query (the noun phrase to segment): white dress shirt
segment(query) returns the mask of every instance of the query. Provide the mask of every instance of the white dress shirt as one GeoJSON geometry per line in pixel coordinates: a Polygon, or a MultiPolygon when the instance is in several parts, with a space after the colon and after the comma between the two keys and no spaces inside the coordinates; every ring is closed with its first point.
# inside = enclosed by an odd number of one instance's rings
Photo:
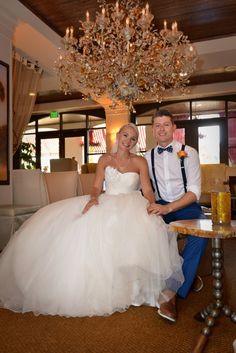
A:
{"type": "MultiPolygon", "coordinates": [[[[157,148],[161,146],[156,146],[154,152],[155,173],[160,194],[162,199],[169,202],[177,200],[183,196],[185,192],[180,163],[180,159],[177,154],[181,149],[182,145],[180,142],[173,140],[171,144],[173,147],[173,152],[164,151],[164,152],[158,155],[157,148]]],[[[193,192],[199,201],[201,190],[201,174],[199,156],[196,150],[186,144],[185,149],[187,155],[184,159],[184,163],[187,182],[187,191],[193,192]]],[[[145,155],[149,168],[149,174],[155,189],[156,189],[155,181],[153,176],[151,160],[151,149],[145,155]]],[[[157,200],[160,199],[156,191],[155,195],[157,200]]]]}

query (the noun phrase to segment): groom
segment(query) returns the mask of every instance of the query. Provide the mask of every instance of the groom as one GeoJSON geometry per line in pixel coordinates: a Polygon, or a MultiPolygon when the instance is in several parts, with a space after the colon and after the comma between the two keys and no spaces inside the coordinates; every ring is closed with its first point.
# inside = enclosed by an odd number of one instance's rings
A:
{"type": "MultiPolygon", "coordinates": [[[[199,157],[197,151],[191,147],[183,145],[179,142],[173,139],[173,134],[176,128],[172,114],[166,110],[160,110],[153,116],[152,123],[153,135],[158,145],[155,148],[147,152],[145,157],[148,163],[150,177],[155,191],[156,199],[156,203],[149,205],[149,212],[155,214],[162,216],[166,223],[183,219],[192,219],[205,218],[198,201],[201,193],[201,177],[199,157]]],[[[186,243],[181,255],[184,259],[183,266],[183,272],[185,279],[184,283],[179,289],[177,293],[179,297],[184,298],[188,295],[195,279],[199,263],[207,244],[207,239],[188,235],[186,238],[186,243]]],[[[168,320],[175,321],[177,316],[176,312],[175,301],[161,304],[159,314],[168,320]]]]}

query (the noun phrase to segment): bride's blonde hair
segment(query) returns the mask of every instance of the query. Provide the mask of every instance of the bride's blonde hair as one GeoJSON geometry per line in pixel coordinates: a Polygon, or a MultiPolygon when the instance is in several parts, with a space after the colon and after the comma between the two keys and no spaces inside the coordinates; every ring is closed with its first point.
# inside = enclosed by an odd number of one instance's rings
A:
{"type": "MultiPolygon", "coordinates": [[[[138,140],[139,136],[139,132],[137,126],[133,123],[126,123],[128,124],[124,124],[119,130],[117,134],[118,134],[125,128],[129,127],[133,128],[133,129],[135,132],[137,136],[137,142],[138,140]]],[[[118,146],[118,141],[116,140],[117,141],[113,144],[112,149],[112,153],[113,153],[117,152],[118,146]]],[[[136,154],[137,152],[137,147],[136,149],[137,144],[138,143],[136,143],[134,147],[130,150],[130,152],[136,154]]]]}

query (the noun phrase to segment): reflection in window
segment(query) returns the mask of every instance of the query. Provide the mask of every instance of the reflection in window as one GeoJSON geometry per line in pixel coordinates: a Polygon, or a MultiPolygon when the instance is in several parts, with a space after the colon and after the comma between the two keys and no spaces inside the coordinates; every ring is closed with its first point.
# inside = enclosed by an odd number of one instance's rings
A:
{"type": "Polygon", "coordinates": [[[192,119],[207,119],[225,117],[225,101],[215,101],[212,100],[208,101],[198,101],[192,102],[192,119]]]}
{"type": "Polygon", "coordinates": [[[175,121],[188,120],[190,120],[190,102],[188,101],[186,102],[180,102],[172,104],[164,105],[160,107],[160,109],[164,109],[169,111],[173,116],[175,121]]]}
{"type": "Polygon", "coordinates": [[[174,133],[173,138],[174,136],[174,140],[176,140],[183,144],[185,144],[185,129],[183,128],[177,128],[174,133]]]}
{"type": "Polygon", "coordinates": [[[65,158],[70,158],[75,159],[76,163],[77,161],[78,171],[80,172],[81,165],[84,164],[85,159],[84,156],[84,137],[82,136],[76,136],[72,137],[66,137],[65,140],[65,158]]]}
{"type": "Polygon", "coordinates": [[[78,129],[85,129],[86,127],[86,115],[70,113],[63,113],[62,117],[63,125],[63,130],[78,129]]]}
{"type": "Polygon", "coordinates": [[[138,126],[139,136],[138,142],[137,145],[137,153],[141,153],[146,151],[146,126],[138,126]]]}
{"type": "Polygon", "coordinates": [[[90,129],[95,128],[106,127],[106,123],[105,118],[98,117],[94,116],[88,116],[88,124],[90,129]]]}
{"type": "Polygon", "coordinates": [[[192,115],[192,119],[209,119],[216,118],[220,118],[220,115],[216,113],[214,114],[200,114],[196,115],[198,114],[193,115],[195,114],[192,115]]]}
{"type": "MultiPolygon", "coordinates": [[[[28,134],[23,135],[22,141],[26,143],[30,143],[35,145],[36,141],[36,136],[33,132],[33,134],[28,133],[28,134]]],[[[27,131],[30,132],[30,131],[31,130],[27,131]]]]}
{"type": "Polygon", "coordinates": [[[89,154],[99,154],[106,153],[106,129],[92,129],[94,130],[89,130],[89,154]]]}
{"type": "Polygon", "coordinates": [[[198,139],[199,151],[200,163],[203,164],[209,164],[220,163],[220,131],[219,126],[206,126],[204,127],[199,127],[198,130],[198,139]]]}
{"type": "Polygon", "coordinates": [[[228,121],[228,140],[229,156],[229,160],[231,165],[236,164],[236,118],[230,118],[228,121]]]}
{"type": "MultiPolygon", "coordinates": [[[[20,168],[27,169],[35,169],[36,167],[36,137],[35,133],[30,134],[30,133],[23,135],[21,146],[20,157],[20,168]]],[[[30,132],[30,130],[27,131],[30,132]]]]}
{"type": "Polygon", "coordinates": [[[44,117],[46,118],[39,119],[38,122],[38,130],[39,132],[46,131],[59,130],[60,126],[60,118],[56,118],[44,117]]]}
{"type": "Polygon", "coordinates": [[[58,159],[59,157],[59,138],[52,138],[50,139],[41,139],[41,170],[45,172],[50,172],[50,159],[58,159]]]}
{"type": "Polygon", "coordinates": [[[103,154],[92,154],[94,155],[89,155],[88,158],[88,163],[97,163],[99,159],[102,155],[103,154]]]}

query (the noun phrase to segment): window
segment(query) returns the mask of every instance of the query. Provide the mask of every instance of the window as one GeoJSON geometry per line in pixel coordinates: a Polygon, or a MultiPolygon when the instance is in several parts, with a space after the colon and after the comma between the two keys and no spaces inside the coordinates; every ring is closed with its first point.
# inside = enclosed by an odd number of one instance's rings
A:
{"type": "Polygon", "coordinates": [[[34,126],[34,137],[31,137],[36,145],[37,157],[37,167],[42,169],[44,171],[50,171],[50,159],[61,158],[70,158],[74,157],[78,163],[78,169],[80,170],[81,165],[87,162],[97,162],[100,155],[106,152],[106,141],[105,114],[103,110],[96,110],[96,114],[93,115],[94,111],[89,114],[85,114],[80,112],[60,113],[59,117],[53,118],[49,116],[38,117],[32,117],[35,121],[28,124],[26,131],[25,129],[24,139],[29,139],[29,132],[34,126]]]}
{"type": "MultiPolygon", "coordinates": [[[[140,137],[137,146],[138,153],[143,154],[157,144],[155,143],[152,133],[152,117],[156,109],[167,109],[174,115],[177,128],[175,134],[175,138],[182,143],[188,144],[196,148],[199,152],[201,163],[217,163],[236,164],[236,96],[229,97],[192,99],[191,100],[144,104],[138,104],[135,108],[138,113],[132,115],[132,120],[138,126],[140,137]]],[[[52,118],[48,115],[38,116],[33,116],[25,131],[23,141],[32,141],[36,146],[36,155],[31,155],[37,162],[37,167],[46,167],[45,160],[45,150],[50,148],[45,146],[50,142],[54,145],[52,155],[59,157],[57,158],[70,157],[75,157],[79,165],[89,162],[97,162],[100,156],[106,152],[106,127],[105,112],[102,108],[84,111],[68,112],[59,113],[59,117],[52,118]]]]}
{"type": "MultiPolygon", "coordinates": [[[[219,99],[204,99],[175,102],[164,102],[156,105],[152,104],[152,110],[148,105],[145,112],[145,106],[137,107],[137,111],[142,110],[142,112],[135,117],[136,124],[145,128],[146,140],[145,150],[149,150],[156,145],[152,135],[151,119],[157,109],[165,109],[169,111],[173,114],[177,128],[175,133],[174,138],[184,144],[187,144],[199,151],[200,163],[228,163],[230,157],[231,163],[236,163],[236,140],[234,136],[236,136],[236,127],[234,119],[236,119],[236,103],[232,101],[228,103],[229,119],[227,119],[227,97],[219,99]],[[228,148],[228,135],[230,136],[229,141],[229,151],[228,148]],[[227,124],[230,125],[227,132],[227,124]]],[[[146,152],[142,149],[142,153],[146,152]]]]}

